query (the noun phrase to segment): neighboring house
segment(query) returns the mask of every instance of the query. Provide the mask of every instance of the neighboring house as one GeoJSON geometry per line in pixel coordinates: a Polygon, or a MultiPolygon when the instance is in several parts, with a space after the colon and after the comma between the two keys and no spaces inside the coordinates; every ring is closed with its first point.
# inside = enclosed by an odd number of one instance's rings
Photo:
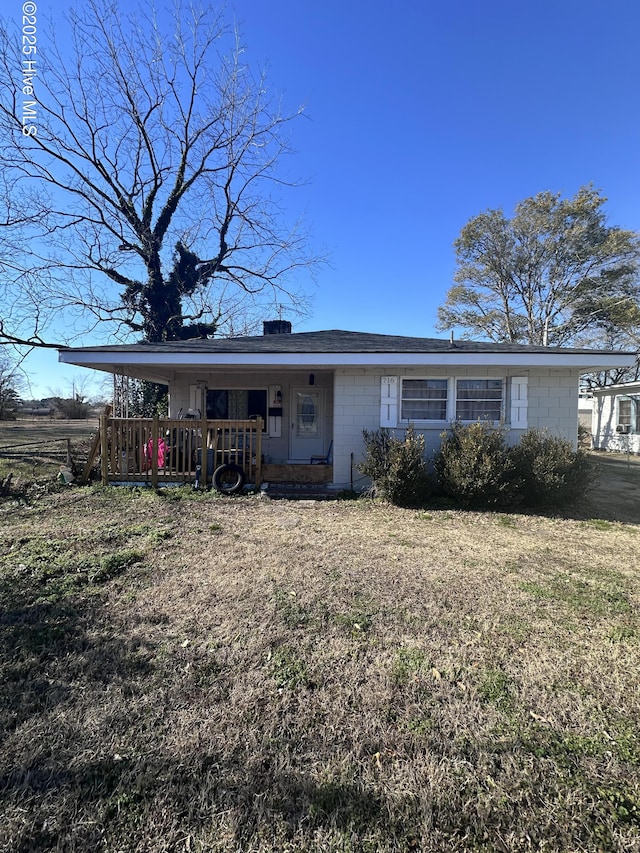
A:
{"type": "Polygon", "coordinates": [[[259,416],[263,418],[262,453],[267,464],[293,467],[332,450],[330,480],[336,488],[348,486],[359,477],[356,466],[363,454],[362,430],[383,427],[401,430],[411,423],[425,435],[429,457],[439,446],[441,433],[454,421],[469,422],[484,419],[509,428],[509,441],[514,443],[527,428],[544,428],[577,444],[579,375],[634,364],[634,354],[467,341],[455,341],[331,330],[293,334],[287,321],[266,321],[263,336],[61,349],[59,361],[162,383],[168,386],[171,416],[176,417],[180,410],[201,410],[208,418],[237,419],[259,416]]]}
{"type": "Polygon", "coordinates": [[[579,394],[578,405],[578,418],[579,426],[587,430],[591,434],[592,425],[593,403],[593,396],[591,392],[582,392],[579,394]]]}
{"type": "Polygon", "coordinates": [[[594,389],[594,404],[592,418],[592,440],[595,449],[624,452],[640,453],[640,382],[633,382],[594,389]]]}

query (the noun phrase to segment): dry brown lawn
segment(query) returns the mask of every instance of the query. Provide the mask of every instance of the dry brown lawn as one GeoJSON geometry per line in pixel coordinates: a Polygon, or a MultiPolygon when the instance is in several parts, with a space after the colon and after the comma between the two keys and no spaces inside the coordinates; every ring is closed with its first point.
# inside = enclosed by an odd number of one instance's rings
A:
{"type": "Polygon", "coordinates": [[[280,502],[251,497],[228,499],[178,490],[67,488],[0,503],[0,849],[4,851],[247,851],[640,851],[640,573],[640,466],[610,463],[590,501],[563,517],[434,509],[404,510],[366,501],[280,502]]]}

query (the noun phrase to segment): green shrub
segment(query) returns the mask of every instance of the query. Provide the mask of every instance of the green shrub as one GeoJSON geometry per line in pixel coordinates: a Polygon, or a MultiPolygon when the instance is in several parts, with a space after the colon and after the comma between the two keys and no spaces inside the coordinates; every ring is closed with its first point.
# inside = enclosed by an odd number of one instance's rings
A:
{"type": "Polygon", "coordinates": [[[532,506],[566,504],[583,496],[593,482],[595,470],[586,453],[581,450],[575,451],[570,442],[540,430],[529,430],[511,450],[511,456],[517,476],[521,482],[522,500],[525,505],[532,506]]]}
{"type": "Polygon", "coordinates": [[[415,433],[413,426],[409,425],[403,440],[383,429],[372,431],[362,430],[366,451],[365,460],[358,466],[360,471],[372,480],[372,493],[398,506],[418,506],[428,499],[433,489],[424,457],[425,449],[424,435],[415,433]]]}
{"type": "Polygon", "coordinates": [[[358,470],[371,479],[373,491],[380,489],[381,484],[385,481],[389,465],[390,448],[394,437],[388,430],[382,429],[371,431],[364,429],[362,434],[365,446],[365,460],[358,465],[358,470]]]}
{"type": "Polygon", "coordinates": [[[514,475],[514,464],[505,443],[504,431],[485,422],[478,422],[467,425],[454,423],[450,432],[443,433],[440,449],[435,458],[435,467],[438,485],[442,492],[462,505],[504,506],[512,502],[517,492],[518,484],[514,475]]]}
{"type": "Polygon", "coordinates": [[[511,448],[506,447],[504,430],[479,422],[468,425],[454,424],[450,433],[443,433],[441,448],[435,459],[435,466],[439,489],[462,505],[491,506],[505,506],[520,503],[526,506],[563,505],[582,497],[593,482],[594,468],[585,452],[574,450],[570,442],[538,430],[530,430],[523,435],[518,444],[511,448]]]}

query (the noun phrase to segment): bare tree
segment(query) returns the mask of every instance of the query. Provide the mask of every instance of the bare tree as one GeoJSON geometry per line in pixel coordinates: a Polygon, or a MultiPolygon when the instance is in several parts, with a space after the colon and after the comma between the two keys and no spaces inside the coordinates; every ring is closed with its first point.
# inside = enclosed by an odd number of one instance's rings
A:
{"type": "Polygon", "coordinates": [[[286,305],[290,310],[304,310],[305,299],[294,283],[301,271],[312,271],[319,259],[313,256],[299,221],[290,226],[284,213],[287,191],[296,184],[284,178],[289,126],[303,111],[284,112],[263,75],[256,76],[245,62],[239,38],[210,7],[199,9],[177,0],[168,19],[148,6],[121,16],[119,5],[105,0],[90,0],[77,11],[69,11],[64,32],[56,41],[50,23],[51,40],[41,52],[28,53],[29,44],[6,23],[0,27],[0,109],[3,227],[0,261],[0,296],[5,307],[0,318],[0,342],[45,345],[52,316],[65,316],[68,336],[102,322],[152,342],[211,335],[239,314],[252,314],[258,305],[286,305]]]}
{"type": "Polygon", "coordinates": [[[545,346],[578,343],[585,334],[618,330],[632,333],[640,324],[640,280],[638,276],[640,242],[636,233],[607,225],[603,207],[606,200],[591,185],[581,187],[574,198],[564,199],[558,194],[544,192],[517,204],[514,217],[508,219],[501,210],[489,210],[471,219],[465,226],[455,244],[457,258],[456,283],[449,291],[445,302],[438,310],[438,328],[461,328],[464,335],[479,336],[495,341],[520,342],[545,346]]]}

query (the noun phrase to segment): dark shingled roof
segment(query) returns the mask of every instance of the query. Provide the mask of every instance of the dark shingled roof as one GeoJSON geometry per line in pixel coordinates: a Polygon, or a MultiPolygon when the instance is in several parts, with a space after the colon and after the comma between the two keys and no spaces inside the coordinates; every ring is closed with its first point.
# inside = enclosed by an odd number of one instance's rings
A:
{"type": "Polygon", "coordinates": [[[291,353],[463,353],[555,353],[612,354],[611,350],[595,350],[583,348],[565,348],[460,340],[451,341],[442,339],[411,337],[336,330],[237,337],[233,338],[203,339],[157,343],[145,343],[74,348],[65,348],[68,352],[114,352],[206,354],[291,353]]]}

